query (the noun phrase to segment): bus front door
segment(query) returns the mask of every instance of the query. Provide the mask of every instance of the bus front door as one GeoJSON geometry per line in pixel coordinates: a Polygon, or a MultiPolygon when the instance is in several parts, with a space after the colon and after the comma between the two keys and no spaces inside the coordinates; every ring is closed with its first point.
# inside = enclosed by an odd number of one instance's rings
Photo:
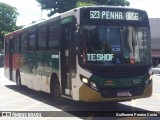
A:
{"type": "Polygon", "coordinates": [[[71,85],[72,87],[71,78],[71,63],[72,65],[71,60],[71,41],[72,37],[71,37],[72,35],[71,24],[67,23],[69,24],[64,24],[60,27],[62,28],[61,31],[61,37],[62,35],[61,40],[61,82],[62,94],[64,95],[71,96],[71,87],[72,89],[71,85]]]}

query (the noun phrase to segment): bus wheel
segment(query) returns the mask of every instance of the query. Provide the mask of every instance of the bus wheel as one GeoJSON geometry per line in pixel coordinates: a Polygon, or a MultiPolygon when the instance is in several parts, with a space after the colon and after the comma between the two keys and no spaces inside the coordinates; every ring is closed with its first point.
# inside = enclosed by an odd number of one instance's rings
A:
{"type": "Polygon", "coordinates": [[[51,82],[52,86],[51,84],[51,96],[54,101],[59,104],[63,104],[64,101],[62,97],[60,86],[59,82],[56,78],[54,81],[55,82],[51,82]]]}
{"type": "Polygon", "coordinates": [[[21,81],[20,74],[21,73],[17,72],[16,77],[16,84],[19,90],[20,89],[22,88],[21,81]]]}

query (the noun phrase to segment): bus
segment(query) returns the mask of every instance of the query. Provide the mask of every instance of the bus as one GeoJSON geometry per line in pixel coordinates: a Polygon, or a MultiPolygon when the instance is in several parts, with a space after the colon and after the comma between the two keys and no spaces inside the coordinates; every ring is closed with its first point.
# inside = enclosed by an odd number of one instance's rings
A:
{"type": "Polygon", "coordinates": [[[5,50],[4,73],[7,78],[15,82],[18,88],[24,86],[37,91],[42,91],[50,94],[55,102],[59,102],[66,98],[71,100],[88,102],[123,101],[129,101],[134,99],[150,97],[152,94],[152,63],[150,50],[151,46],[150,29],[147,13],[143,10],[128,7],[108,6],[87,6],[73,9],[44,21],[29,25],[21,29],[8,34],[5,37],[5,50]]]}

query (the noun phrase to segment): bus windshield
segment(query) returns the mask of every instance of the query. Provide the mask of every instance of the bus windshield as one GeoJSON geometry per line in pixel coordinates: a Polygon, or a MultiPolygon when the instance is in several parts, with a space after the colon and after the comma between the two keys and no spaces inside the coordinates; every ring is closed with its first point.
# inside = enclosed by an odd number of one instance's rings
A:
{"type": "Polygon", "coordinates": [[[99,26],[89,25],[85,25],[81,27],[81,42],[79,48],[80,46],[80,60],[82,64],[91,64],[120,65],[142,65],[149,64],[150,62],[150,57],[149,46],[150,48],[149,39],[150,39],[149,35],[149,28],[145,27],[122,26],[99,26]]]}

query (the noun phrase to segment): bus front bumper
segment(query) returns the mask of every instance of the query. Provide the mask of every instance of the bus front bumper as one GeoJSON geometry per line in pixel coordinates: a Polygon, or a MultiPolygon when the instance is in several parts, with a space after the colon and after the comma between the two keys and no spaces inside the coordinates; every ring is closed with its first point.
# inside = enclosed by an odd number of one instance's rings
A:
{"type": "Polygon", "coordinates": [[[110,98],[112,97],[106,98],[108,97],[102,97],[101,93],[100,93],[97,91],[85,85],[83,85],[80,87],[79,94],[79,99],[80,101],[91,102],[98,102],[113,101],[119,102],[122,101],[129,101],[133,99],[143,98],[150,97],[152,94],[152,80],[151,80],[149,85],[145,88],[142,94],[137,96],[122,97],[118,97],[110,98]]]}

